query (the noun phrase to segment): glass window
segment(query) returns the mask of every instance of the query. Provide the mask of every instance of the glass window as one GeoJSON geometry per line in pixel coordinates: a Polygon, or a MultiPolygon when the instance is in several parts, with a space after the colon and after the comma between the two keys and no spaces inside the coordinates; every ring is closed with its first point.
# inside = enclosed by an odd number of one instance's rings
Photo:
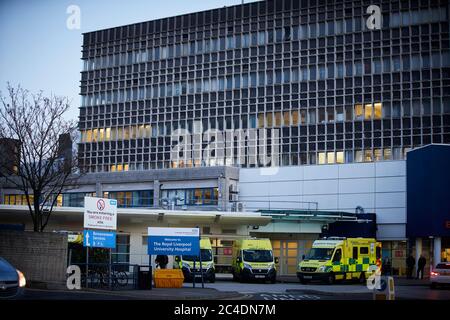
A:
{"type": "Polygon", "coordinates": [[[373,155],[372,150],[365,150],[364,153],[364,162],[372,162],[373,160],[373,155]]]}
{"type": "Polygon", "coordinates": [[[340,151],[336,152],[336,163],[344,163],[344,153],[343,151],[340,151]]]}
{"type": "Polygon", "coordinates": [[[372,109],[372,104],[365,104],[365,115],[364,117],[366,120],[370,120],[372,117],[373,107],[372,109]]]}
{"type": "Polygon", "coordinates": [[[363,162],[363,152],[362,150],[359,150],[355,151],[355,162],[363,162]]]}
{"type": "Polygon", "coordinates": [[[335,156],[334,152],[327,152],[327,162],[328,164],[332,164],[335,163],[335,156]]]}
{"type": "Polygon", "coordinates": [[[354,116],[355,120],[362,120],[363,118],[363,105],[361,104],[356,104],[354,107],[354,116]]]}
{"type": "Polygon", "coordinates": [[[299,124],[298,111],[294,110],[293,112],[292,110],[292,124],[293,126],[297,126],[299,124]]]}
{"type": "Polygon", "coordinates": [[[374,103],[374,119],[381,119],[382,117],[382,103],[374,103]]]}
{"type": "Polygon", "coordinates": [[[318,155],[318,164],[325,164],[326,162],[326,153],[322,152],[319,152],[318,155]]]}

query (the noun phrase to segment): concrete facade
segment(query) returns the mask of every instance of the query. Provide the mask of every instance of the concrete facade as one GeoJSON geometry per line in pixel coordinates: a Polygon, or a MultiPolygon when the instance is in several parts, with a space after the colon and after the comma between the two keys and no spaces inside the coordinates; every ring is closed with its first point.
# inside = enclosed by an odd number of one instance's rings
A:
{"type": "Polygon", "coordinates": [[[277,168],[270,174],[266,174],[260,169],[241,169],[239,181],[239,199],[245,206],[246,210],[264,209],[311,209],[354,212],[356,207],[360,206],[368,213],[376,213],[378,226],[377,239],[382,240],[404,240],[406,223],[406,161],[386,161],[384,162],[306,166],[277,168]]]}

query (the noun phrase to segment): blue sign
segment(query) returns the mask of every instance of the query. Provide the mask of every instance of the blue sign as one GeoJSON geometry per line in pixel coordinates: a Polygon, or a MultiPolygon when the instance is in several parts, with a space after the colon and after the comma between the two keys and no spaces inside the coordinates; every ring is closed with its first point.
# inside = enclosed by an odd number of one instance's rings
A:
{"type": "Polygon", "coordinates": [[[116,248],[116,232],[105,231],[91,230],[84,230],[83,235],[83,244],[85,247],[108,248],[112,248],[110,249],[116,248]]]}
{"type": "Polygon", "coordinates": [[[148,255],[194,255],[198,256],[200,252],[200,241],[198,229],[194,228],[149,228],[148,239],[148,255]]]}

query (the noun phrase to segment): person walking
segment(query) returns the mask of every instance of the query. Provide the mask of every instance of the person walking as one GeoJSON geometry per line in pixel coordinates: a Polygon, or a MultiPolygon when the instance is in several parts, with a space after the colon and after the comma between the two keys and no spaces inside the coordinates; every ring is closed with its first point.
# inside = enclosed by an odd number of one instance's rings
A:
{"type": "Polygon", "coordinates": [[[421,255],[418,261],[417,279],[423,279],[424,274],[424,270],[426,263],[426,258],[422,255],[421,255]]]}
{"type": "Polygon", "coordinates": [[[410,253],[406,260],[407,272],[407,279],[412,279],[413,277],[413,271],[415,263],[415,259],[414,258],[410,253]]]}
{"type": "Polygon", "coordinates": [[[168,256],[166,255],[157,255],[155,262],[160,269],[166,269],[167,263],[168,265],[168,256]]]}

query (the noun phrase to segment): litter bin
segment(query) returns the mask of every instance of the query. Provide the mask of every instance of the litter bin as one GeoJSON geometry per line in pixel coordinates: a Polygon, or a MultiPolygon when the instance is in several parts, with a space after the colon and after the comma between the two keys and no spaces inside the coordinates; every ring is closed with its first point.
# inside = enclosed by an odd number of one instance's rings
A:
{"type": "Polygon", "coordinates": [[[150,266],[139,266],[138,271],[138,289],[141,290],[151,290],[152,288],[152,267],[150,266]],[[143,270],[144,268],[148,270],[143,270]]]}

